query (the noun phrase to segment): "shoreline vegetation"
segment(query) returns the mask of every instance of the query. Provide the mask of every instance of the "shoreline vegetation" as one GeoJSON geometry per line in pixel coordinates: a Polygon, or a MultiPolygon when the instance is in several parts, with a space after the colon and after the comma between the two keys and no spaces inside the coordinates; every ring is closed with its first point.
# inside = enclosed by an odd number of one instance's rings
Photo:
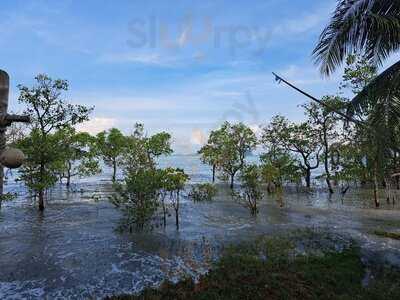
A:
{"type": "Polygon", "coordinates": [[[373,265],[362,259],[360,250],[354,241],[340,237],[310,230],[295,232],[288,236],[272,237],[260,237],[255,241],[228,247],[209,272],[199,278],[195,281],[191,278],[183,279],[176,283],[166,281],[157,288],[148,288],[136,295],[123,295],[104,298],[108,300],[120,300],[197,299],[325,299],[398,299],[400,295],[400,287],[398,283],[400,276],[400,269],[379,265],[373,265]]]}
{"type": "Polygon", "coordinates": [[[400,233],[384,231],[382,230],[375,230],[373,233],[378,236],[379,236],[396,240],[400,240],[400,233]]]}

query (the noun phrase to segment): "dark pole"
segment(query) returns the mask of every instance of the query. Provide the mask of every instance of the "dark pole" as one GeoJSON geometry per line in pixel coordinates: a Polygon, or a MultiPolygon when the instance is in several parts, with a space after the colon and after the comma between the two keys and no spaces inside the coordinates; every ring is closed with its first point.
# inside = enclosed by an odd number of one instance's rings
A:
{"type": "MultiPolygon", "coordinates": [[[[0,70],[0,121],[3,121],[5,116],[7,112],[8,106],[9,84],[9,78],[8,74],[4,71],[0,70]]],[[[0,152],[4,151],[6,143],[6,136],[5,138],[6,127],[1,124],[0,125],[0,152]]],[[[4,170],[2,165],[0,165],[0,197],[4,196],[3,195],[4,170]]]]}
{"type": "Polygon", "coordinates": [[[325,107],[331,110],[335,113],[341,116],[347,120],[358,125],[364,125],[361,121],[357,120],[342,112],[334,108],[320,100],[316,98],[302,90],[295,86],[278,75],[276,73],[272,72],[272,73],[275,77],[276,81],[281,82],[283,82],[289,86],[302,94],[307,97],[325,107]]]}

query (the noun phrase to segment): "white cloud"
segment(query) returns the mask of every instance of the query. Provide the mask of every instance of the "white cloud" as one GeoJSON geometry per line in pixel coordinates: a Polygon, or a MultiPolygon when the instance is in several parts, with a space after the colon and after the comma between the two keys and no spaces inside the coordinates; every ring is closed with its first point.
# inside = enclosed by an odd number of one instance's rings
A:
{"type": "Polygon", "coordinates": [[[271,46],[272,43],[276,46],[282,47],[285,42],[292,42],[301,39],[305,39],[308,34],[319,34],[326,25],[330,17],[330,15],[336,5],[335,0],[326,0],[324,1],[320,1],[321,4],[316,7],[315,10],[306,14],[300,14],[297,16],[281,20],[277,25],[273,26],[270,31],[270,36],[269,43],[271,46]]]}
{"type": "Polygon", "coordinates": [[[274,34],[280,34],[284,35],[293,34],[298,34],[308,32],[315,29],[319,29],[323,23],[325,23],[327,19],[324,13],[319,12],[318,13],[314,13],[306,15],[296,19],[289,19],[276,26],[273,31],[274,34]]]}
{"type": "Polygon", "coordinates": [[[190,140],[193,145],[204,145],[207,141],[207,137],[204,131],[198,128],[194,128],[192,131],[192,133],[191,140],[190,140]]]}
{"type": "Polygon", "coordinates": [[[88,105],[94,105],[96,112],[100,111],[102,113],[112,114],[118,112],[130,113],[128,112],[136,113],[158,111],[174,111],[180,109],[187,109],[187,99],[181,97],[175,93],[165,94],[153,93],[152,96],[150,92],[142,95],[130,95],[134,94],[130,91],[124,92],[115,92],[113,93],[97,91],[98,92],[88,92],[76,94],[72,97],[74,103],[85,103],[88,105]]]}
{"type": "MultiPolygon", "coordinates": [[[[25,5],[23,9],[12,11],[0,12],[0,36],[1,34],[0,44],[17,44],[18,42],[26,44],[40,42],[41,45],[48,45],[70,51],[88,54],[92,52],[94,38],[98,35],[88,26],[79,26],[73,18],[68,18],[63,22],[63,26],[55,26],[55,21],[66,3],[60,6],[54,3],[54,5],[44,5],[33,2],[25,5]],[[74,26],[78,26],[80,30],[74,30],[74,26]],[[31,38],[37,39],[32,43],[31,38]],[[26,39],[25,35],[29,35],[29,39],[26,39]]],[[[34,48],[32,44],[28,47],[34,48]]]]}
{"type": "Polygon", "coordinates": [[[290,80],[293,84],[308,85],[313,85],[320,84],[326,81],[321,75],[316,67],[305,66],[295,65],[290,65],[285,68],[277,72],[279,76],[280,75],[286,79],[290,80]]]}
{"type": "Polygon", "coordinates": [[[250,128],[257,136],[261,131],[262,130],[259,124],[253,124],[249,125],[250,128]]]}
{"type": "MultiPolygon", "coordinates": [[[[130,97],[122,98],[115,98],[110,95],[110,98],[102,100],[96,99],[94,102],[96,106],[96,109],[100,109],[106,111],[126,111],[124,112],[132,111],[139,112],[161,110],[173,110],[179,108],[178,102],[172,99],[167,96],[164,98],[130,97]]],[[[183,107],[183,103],[179,106],[183,107]]]]}
{"type": "Polygon", "coordinates": [[[170,67],[175,65],[176,60],[170,56],[157,54],[158,53],[145,53],[123,52],[118,53],[112,53],[101,55],[98,60],[99,62],[104,63],[128,63],[159,66],[170,67]]]}
{"type": "Polygon", "coordinates": [[[91,134],[96,134],[105,130],[107,130],[113,127],[116,127],[117,123],[117,120],[113,118],[95,117],[84,123],[80,124],[77,126],[77,130],[81,132],[87,132],[91,134]]]}
{"type": "MultiPolygon", "coordinates": [[[[81,99],[80,103],[95,104],[95,117],[92,121],[82,125],[79,130],[88,131],[93,134],[116,126],[126,133],[130,133],[134,122],[142,122],[151,133],[166,130],[173,135],[173,148],[180,153],[193,153],[206,142],[209,130],[217,127],[223,120],[244,121],[258,136],[260,132],[260,124],[275,114],[281,113],[292,119],[302,114],[297,105],[307,100],[301,95],[283,85],[277,85],[269,73],[261,72],[244,73],[234,72],[215,72],[178,83],[174,86],[146,92],[116,91],[112,93],[99,91],[79,95],[73,99],[81,99]]],[[[317,96],[323,95],[331,89],[328,85],[336,85],[333,81],[322,83],[317,71],[310,66],[302,65],[290,65],[277,72],[297,85],[310,84],[306,89],[317,96]]]]}

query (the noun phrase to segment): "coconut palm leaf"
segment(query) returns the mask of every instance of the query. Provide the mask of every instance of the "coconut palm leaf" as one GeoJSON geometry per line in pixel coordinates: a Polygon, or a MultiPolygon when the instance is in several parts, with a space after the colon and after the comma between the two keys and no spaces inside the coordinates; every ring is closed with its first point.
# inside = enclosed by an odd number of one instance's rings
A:
{"type": "Polygon", "coordinates": [[[370,116],[371,124],[376,127],[378,125],[383,128],[394,128],[400,124],[399,120],[400,112],[400,100],[398,96],[394,96],[387,100],[382,99],[377,103],[375,104],[373,113],[370,116]]]}
{"type": "MultiPolygon", "coordinates": [[[[350,103],[348,111],[351,115],[355,112],[360,113],[375,105],[386,103],[387,108],[391,106],[397,107],[400,94],[400,60],[396,63],[388,68],[379,75],[372,80],[361,92],[354,97],[350,103]],[[389,102],[393,101],[393,103],[389,102]]],[[[400,112],[398,115],[398,119],[400,119],[400,112]]],[[[393,111],[396,112],[397,108],[393,111]]]]}
{"type": "MultiPolygon", "coordinates": [[[[313,53],[316,62],[320,67],[321,73],[328,76],[340,66],[349,54],[361,53],[375,65],[380,66],[392,54],[400,49],[400,0],[340,0],[339,1],[330,23],[321,34],[319,42],[313,53]]],[[[400,114],[398,108],[400,81],[400,60],[378,76],[360,93],[350,102],[348,109],[349,114],[374,112],[373,116],[368,116],[378,122],[377,118],[395,120],[400,124],[400,114]]]]}
{"type": "Polygon", "coordinates": [[[337,69],[343,62],[348,55],[357,52],[364,52],[367,58],[371,59],[376,65],[381,65],[388,56],[400,48],[400,0],[340,0],[333,15],[330,23],[321,34],[319,42],[313,53],[316,64],[320,65],[321,74],[329,75],[337,69]]]}

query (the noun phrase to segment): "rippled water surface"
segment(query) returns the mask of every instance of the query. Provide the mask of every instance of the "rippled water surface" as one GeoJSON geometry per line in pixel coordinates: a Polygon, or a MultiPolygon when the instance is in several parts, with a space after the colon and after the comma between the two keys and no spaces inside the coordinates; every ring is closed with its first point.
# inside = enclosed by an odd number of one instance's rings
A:
{"type": "MultiPolygon", "coordinates": [[[[28,194],[19,184],[13,183],[11,175],[6,189],[20,193],[17,200],[6,204],[0,212],[0,299],[41,299],[70,298],[75,299],[100,298],[106,295],[137,292],[146,286],[156,285],[166,278],[176,280],[185,275],[196,276],[204,272],[217,257],[224,245],[250,240],[261,234],[274,235],[305,227],[313,227],[348,235],[360,242],[365,258],[400,265],[400,241],[377,237],[370,233],[377,228],[400,232],[400,198],[393,194],[395,201],[388,204],[383,196],[381,209],[373,209],[372,191],[350,191],[343,197],[337,194],[330,198],[324,192],[296,193],[295,189],[285,192],[283,199],[268,196],[263,200],[258,218],[253,218],[245,208],[232,200],[227,189],[222,184],[217,199],[211,203],[193,203],[184,197],[181,214],[181,230],[176,232],[171,216],[166,230],[156,227],[152,232],[127,234],[117,232],[116,228],[120,219],[120,212],[107,202],[107,195],[112,191],[108,179],[110,174],[106,172],[102,175],[76,181],[69,191],[62,186],[57,186],[49,192],[47,208],[42,215],[38,212],[33,201],[28,198],[28,194]]],[[[195,157],[184,156],[164,161],[160,164],[184,167],[194,182],[208,181],[210,174],[209,168],[200,164],[195,157]]]]}

